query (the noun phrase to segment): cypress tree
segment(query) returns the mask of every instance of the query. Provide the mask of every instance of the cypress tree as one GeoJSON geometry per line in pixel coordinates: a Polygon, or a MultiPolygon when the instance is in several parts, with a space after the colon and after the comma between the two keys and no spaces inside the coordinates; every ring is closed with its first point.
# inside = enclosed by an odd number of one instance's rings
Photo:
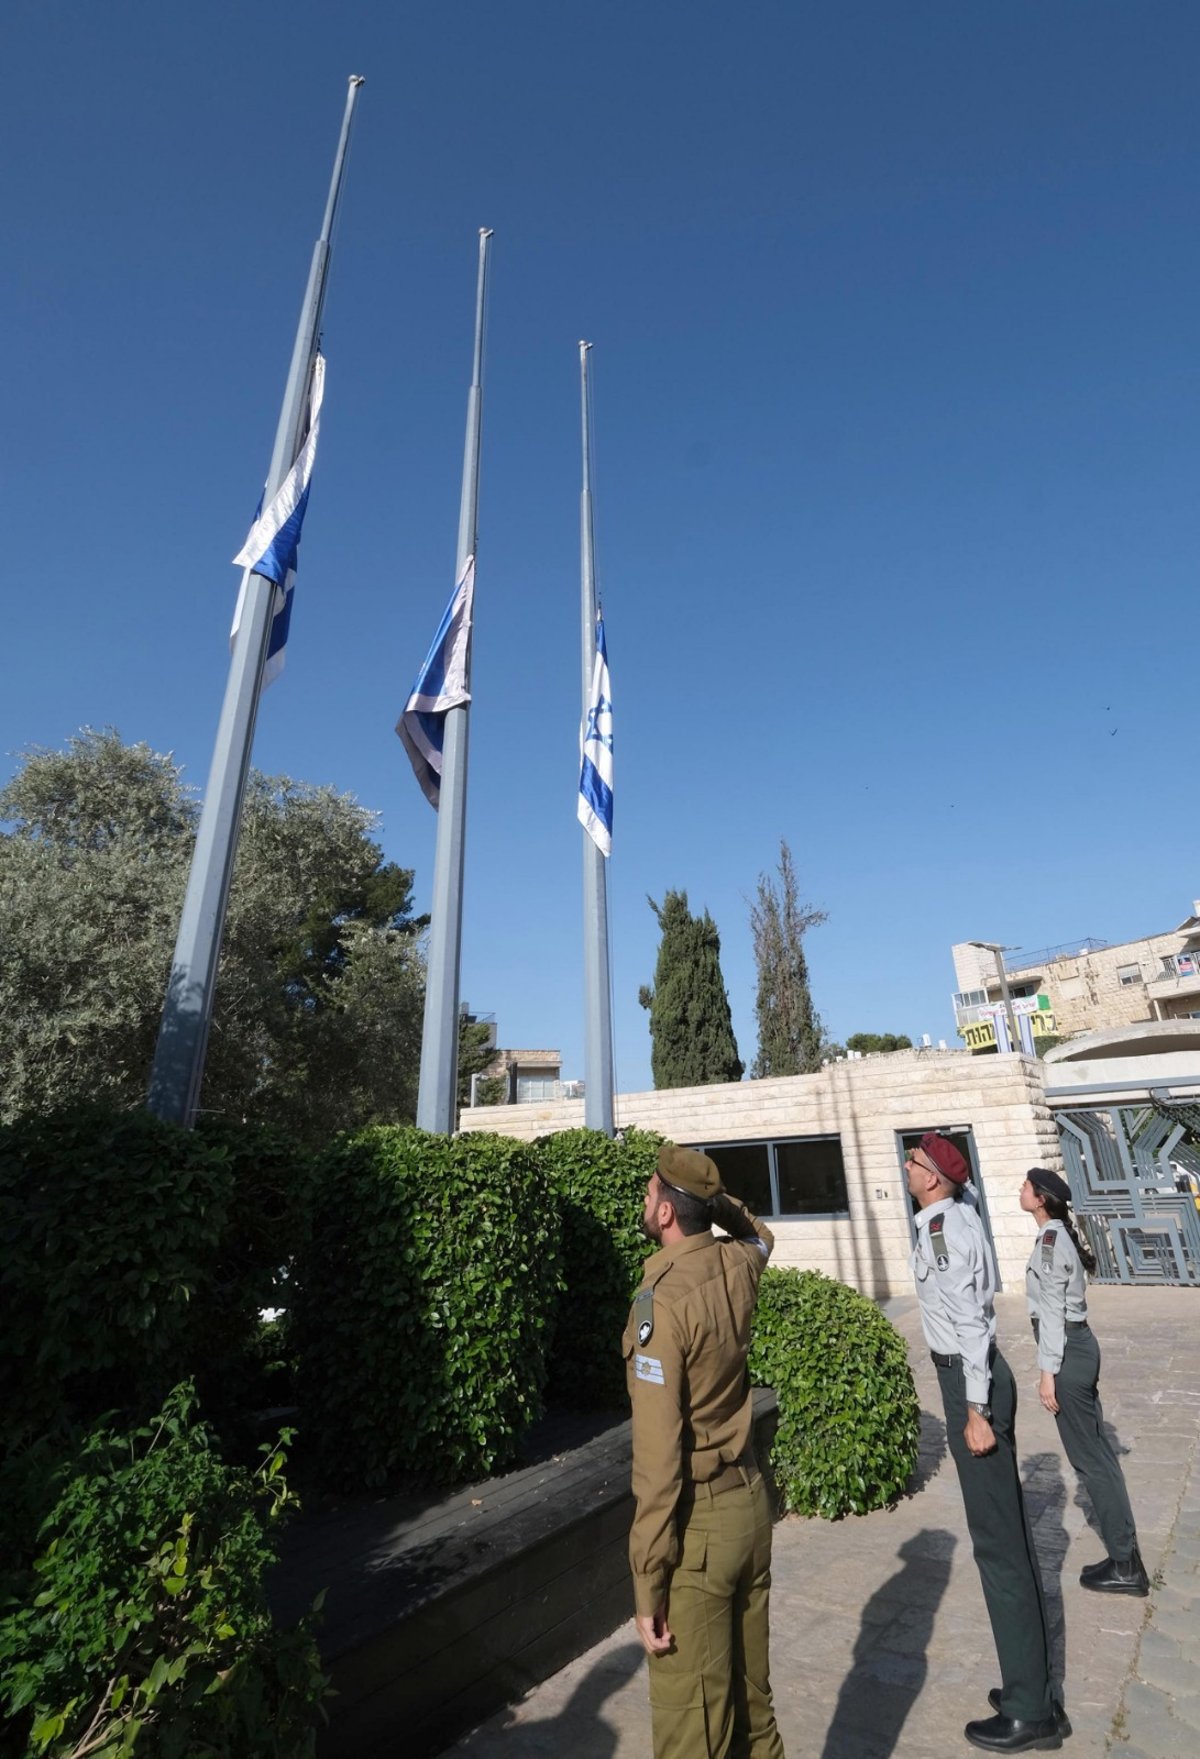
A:
{"type": "Polygon", "coordinates": [[[647,898],[660,926],[661,938],[653,987],[643,986],[638,999],[650,1012],[653,1078],[656,1089],[701,1085],[740,1080],[745,1069],[738,1056],[727,992],[720,968],[720,942],[717,928],[707,911],[698,917],[690,914],[686,892],[667,891],[661,906],[647,898]]]}
{"type": "Polygon", "coordinates": [[[752,1072],[755,1077],[778,1076],[812,1072],[820,1068],[824,1033],[812,999],[803,940],[808,929],[826,921],[826,913],[800,902],[790,847],[781,838],[778,886],[773,878],[760,874],[756,899],[750,911],[758,979],[756,1003],[758,1050],[752,1072]]]}

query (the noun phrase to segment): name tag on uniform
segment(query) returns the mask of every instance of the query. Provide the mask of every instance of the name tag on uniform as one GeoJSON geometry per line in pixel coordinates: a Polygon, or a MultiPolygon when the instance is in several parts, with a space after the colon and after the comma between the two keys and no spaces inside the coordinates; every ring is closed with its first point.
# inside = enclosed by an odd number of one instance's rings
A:
{"type": "Polygon", "coordinates": [[[635,1374],[638,1379],[661,1385],[665,1383],[661,1360],[647,1355],[637,1354],[635,1358],[635,1374]]]}

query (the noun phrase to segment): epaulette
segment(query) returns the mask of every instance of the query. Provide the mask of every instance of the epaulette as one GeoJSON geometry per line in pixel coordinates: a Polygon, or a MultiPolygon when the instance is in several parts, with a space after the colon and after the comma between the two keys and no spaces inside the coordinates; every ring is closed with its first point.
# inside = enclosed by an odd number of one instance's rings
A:
{"type": "Polygon", "coordinates": [[[1049,1268],[1053,1265],[1056,1235],[1056,1230],[1052,1227],[1048,1227],[1041,1236],[1041,1255],[1043,1268],[1049,1268]]]}
{"type": "Polygon", "coordinates": [[[944,1235],[945,1214],[940,1214],[931,1219],[929,1230],[930,1240],[939,1269],[944,1269],[949,1262],[949,1250],[944,1235]]]}
{"type": "Polygon", "coordinates": [[[652,1285],[645,1285],[636,1294],[633,1305],[637,1341],[639,1346],[644,1346],[651,1338],[654,1327],[654,1291],[652,1285]]]}

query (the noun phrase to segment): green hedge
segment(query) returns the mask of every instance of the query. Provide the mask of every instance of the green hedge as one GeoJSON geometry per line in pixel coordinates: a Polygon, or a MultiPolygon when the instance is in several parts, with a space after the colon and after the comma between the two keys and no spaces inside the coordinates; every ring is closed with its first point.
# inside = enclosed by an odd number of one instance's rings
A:
{"type": "Polygon", "coordinates": [[[585,1408],[614,1408],[624,1405],[626,1392],[620,1341],[630,1302],[640,1279],[641,1265],[654,1248],[640,1230],[646,1184],[655,1167],[661,1136],[631,1128],[619,1142],[595,1130],[577,1129],[541,1138],[535,1146],[547,1185],[557,1194],[562,1220],[562,1289],[557,1307],[548,1395],[557,1401],[585,1408]]]}
{"type": "Polygon", "coordinates": [[[0,1134],[0,1454],[59,1424],[90,1420],[110,1408],[145,1416],[179,1380],[195,1375],[209,1416],[246,1402],[251,1392],[246,1378],[259,1332],[259,1308],[273,1301],[278,1269],[304,1236],[306,1162],[294,1146],[266,1129],[215,1124],[190,1132],[137,1113],[90,1105],[9,1123],[0,1134]]]}
{"type": "Polygon", "coordinates": [[[332,1150],[319,1165],[311,1241],[298,1260],[292,1317],[304,1428],[326,1481],[344,1487],[380,1485],[403,1471],[446,1482],[486,1474],[514,1459],[518,1437],[539,1412],[559,1274],[559,1220],[534,1149],[506,1138],[480,1133],[450,1138],[404,1127],[370,1127],[332,1150]]]}
{"type": "Polygon", "coordinates": [[[750,1359],[753,1383],[775,1387],[779,1404],[779,1426],[772,1452],[772,1466],[787,1510],[834,1519],[891,1505],[902,1494],[918,1460],[919,1407],[903,1339],[874,1303],[861,1294],[814,1271],[766,1269],[761,1282],[750,1359]]]}
{"type": "Polygon", "coordinates": [[[257,1473],[224,1465],[194,1414],[194,1394],[186,1384],[174,1390],[152,1423],[132,1431],[99,1426],[88,1436],[39,1535],[40,1553],[27,1571],[25,1591],[0,1610],[0,1705],[5,1713],[0,1753],[61,1759],[84,1753],[109,1759],[310,1759],[326,1687],[308,1623],[286,1633],[274,1630],[264,1597],[263,1574],[276,1557],[271,1531],[291,1499],[282,1476],[283,1454],[272,1448],[257,1473]]]}

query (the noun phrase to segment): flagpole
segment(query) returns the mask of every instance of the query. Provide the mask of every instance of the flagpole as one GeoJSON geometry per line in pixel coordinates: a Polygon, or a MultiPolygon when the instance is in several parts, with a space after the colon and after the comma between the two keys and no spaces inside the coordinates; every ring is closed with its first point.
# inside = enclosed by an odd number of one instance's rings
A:
{"type": "MultiPolygon", "coordinates": [[[[585,1126],[610,1136],[614,1135],[614,1083],[606,868],[604,855],[585,829],[583,833],[584,965],[585,989],[585,1126]]],[[[580,341],[582,435],[581,562],[582,720],[586,726],[596,657],[597,602],[594,561],[594,538],[591,479],[591,414],[588,357],[592,344],[580,341]]]]}
{"type": "MultiPolygon", "coordinates": [[[[461,941],[469,722],[469,700],[446,713],[434,864],[431,921],[416,1123],[427,1131],[450,1134],[456,1126],[461,941]]],[[[483,332],[490,229],[480,228],[472,381],[468,397],[456,572],[456,579],[461,579],[469,558],[476,555],[482,403],[483,332]]],[[[468,639],[465,683],[470,689],[470,644],[468,639]]]]}
{"type": "MultiPolygon", "coordinates": [[[[274,582],[247,569],[240,625],[235,641],[151,1073],[148,1106],[156,1115],[191,1128],[198,1110],[216,983],[217,969],[276,590],[274,582]]],[[[351,75],[321,232],[315,245],[301,311],[263,499],[267,508],[290,470],[301,444],[327,286],[333,226],[343,181],[352,119],[363,78],[351,75]]]]}

